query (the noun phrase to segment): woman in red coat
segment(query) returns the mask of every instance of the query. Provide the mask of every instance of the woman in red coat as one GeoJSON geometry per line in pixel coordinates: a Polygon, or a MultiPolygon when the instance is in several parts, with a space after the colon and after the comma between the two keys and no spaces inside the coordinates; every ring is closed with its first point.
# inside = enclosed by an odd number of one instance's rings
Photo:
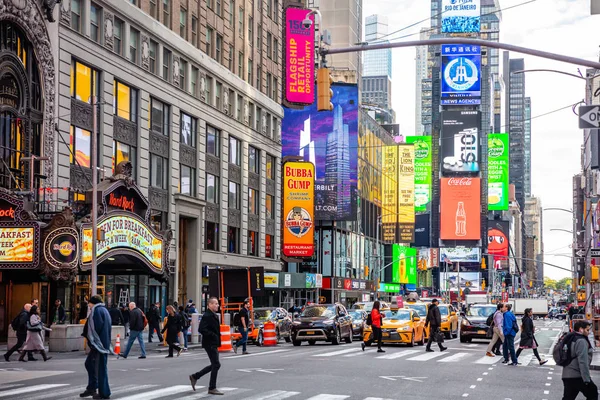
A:
{"type": "MultiPolygon", "coordinates": [[[[383,320],[383,315],[380,311],[380,301],[374,301],[373,308],[370,315],[371,319],[371,325],[373,334],[372,341],[377,341],[378,347],[378,352],[382,353],[385,352],[382,348],[382,329],[381,331],[383,320]]],[[[361,344],[363,352],[365,349],[365,344],[364,342],[361,344]]]]}

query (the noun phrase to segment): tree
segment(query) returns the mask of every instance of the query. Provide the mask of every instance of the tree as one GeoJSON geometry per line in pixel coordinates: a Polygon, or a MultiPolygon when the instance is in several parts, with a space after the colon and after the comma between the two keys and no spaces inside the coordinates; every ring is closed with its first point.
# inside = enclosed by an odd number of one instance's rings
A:
{"type": "Polygon", "coordinates": [[[561,278],[556,284],[556,289],[559,290],[564,290],[568,292],[570,292],[572,287],[572,278],[561,278]]]}
{"type": "Polygon", "coordinates": [[[554,289],[552,290],[557,290],[557,281],[548,277],[544,277],[544,286],[547,290],[554,289]]]}

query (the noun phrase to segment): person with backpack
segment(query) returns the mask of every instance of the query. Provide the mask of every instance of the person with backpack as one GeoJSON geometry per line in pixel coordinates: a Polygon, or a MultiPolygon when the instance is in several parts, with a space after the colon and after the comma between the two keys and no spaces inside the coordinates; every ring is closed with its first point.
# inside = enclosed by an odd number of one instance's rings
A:
{"type": "Polygon", "coordinates": [[[249,300],[245,299],[242,307],[240,311],[237,315],[238,320],[237,321],[238,330],[242,336],[240,340],[236,342],[235,346],[233,346],[233,351],[237,354],[239,346],[242,346],[243,354],[249,354],[246,349],[247,343],[249,324],[249,300]]]}
{"type": "Polygon", "coordinates": [[[29,354],[33,351],[39,352],[42,356],[44,361],[49,361],[52,357],[46,355],[44,343],[45,331],[52,331],[52,329],[45,327],[40,317],[37,306],[32,306],[29,311],[27,323],[26,322],[27,330],[27,335],[26,340],[21,350],[19,361],[24,361],[25,353],[29,354]]]}
{"type": "Polygon", "coordinates": [[[181,320],[181,330],[183,338],[184,346],[184,351],[188,351],[188,329],[190,325],[190,320],[189,316],[186,311],[185,311],[183,306],[179,306],[178,309],[181,320]]]}
{"type": "Polygon", "coordinates": [[[522,330],[520,340],[519,348],[516,353],[517,360],[523,349],[532,349],[534,354],[538,361],[540,366],[546,364],[549,360],[542,360],[537,349],[538,344],[534,336],[535,328],[532,317],[532,309],[527,307],[524,311],[524,315],[522,319],[522,330]]]}
{"type": "Polygon", "coordinates": [[[560,339],[554,348],[553,355],[554,359],[559,366],[563,366],[562,379],[564,387],[563,396],[563,400],[575,400],[580,392],[584,395],[587,400],[598,400],[598,388],[592,380],[590,374],[590,365],[592,361],[593,349],[588,339],[591,324],[587,321],[583,320],[578,320],[574,323],[573,332],[567,334],[560,339]]]}
{"type": "MultiPolygon", "coordinates": [[[[9,362],[10,356],[15,352],[22,347],[25,342],[27,338],[27,322],[29,319],[29,313],[31,309],[32,305],[29,303],[27,303],[16,317],[12,320],[11,325],[12,329],[16,332],[17,342],[4,356],[5,361],[9,362]]],[[[32,352],[28,350],[28,361],[38,361],[33,356],[32,352]]],[[[25,361],[24,359],[21,361],[25,361]]]]}
{"type": "MultiPolygon", "coordinates": [[[[382,335],[383,315],[380,311],[380,301],[375,301],[372,309],[367,318],[367,325],[370,325],[372,328],[372,333],[371,342],[377,341],[378,347],[377,352],[382,353],[386,351],[382,349],[382,335]]],[[[361,346],[364,352],[366,344],[365,346],[364,340],[361,346]]]]}
{"type": "Polygon", "coordinates": [[[493,357],[496,355],[500,355],[499,346],[504,342],[503,323],[504,318],[503,314],[506,310],[506,305],[502,303],[498,303],[496,312],[489,317],[486,323],[493,331],[493,335],[492,339],[487,347],[486,356],[493,357]]]}
{"type": "Polygon", "coordinates": [[[510,360],[513,362],[509,365],[517,366],[518,362],[515,351],[514,344],[516,334],[519,330],[515,315],[511,312],[512,305],[507,303],[506,308],[503,317],[503,333],[505,339],[503,345],[503,355],[504,359],[501,363],[505,364],[509,363],[509,353],[510,355],[510,360]]]}
{"type": "Polygon", "coordinates": [[[147,324],[147,320],[145,315],[142,310],[138,308],[134,302],[129,302],[129,316],[130,334],[127,346],[125,352],[120,354],[120,357],[127,358],[132,347],[136,339],[138,340],[140,346],[141,354],[140,359],[145,359],[146,357],[145,345],[143,339],[143,333],[144,329],[147,324]]]}

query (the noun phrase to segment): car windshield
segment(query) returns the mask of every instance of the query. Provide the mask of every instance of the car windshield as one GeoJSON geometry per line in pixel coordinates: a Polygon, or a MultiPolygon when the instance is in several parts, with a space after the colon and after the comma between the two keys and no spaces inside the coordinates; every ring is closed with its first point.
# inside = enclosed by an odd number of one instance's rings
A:
{"type": "Polygon", "coordinates": [[[425,317],[427,314],[427,309],[426,305],[420,305],[410,304],[405,307],[416,311],[420,317],[425,317]]]}
{"type": "Polygon", "coordinates": [[[268,320],[270,317],[272,313],[272,311],[270,310],[255,310],[254,315],[256,320],[268,320]]]}
{"type": "MultiPolygon", "coordinates": [[[[388,318],[392,320],[409,321],[411,313],[407,310],[399,310],[396,312],[390,312],[392,315],[389,317],[385,317],[388,318]]],[[[387,315],[388,312],[384,313],[387,315]]]]}
{"type": "Polygon", "coordinates": [[[349,313],[352,319],[355,320],[362,320],[363,318],[363,313],[360,311],[350,311],[349,313]]]}
{"type": "Polygon", "coordinates": [[[312,307],[308,307],[302,312],[301,317],[325,317],[329,318],[335,316],[335,306],[316,306],[312,307]]]}
{"type": "Polygon", "coordinates": [[[440,311],[441,316],[447,316],[449,315],[449,311],[448,307],[447,307],[442,306],[438,307],[440,311]]]}
{"type": "Polygon", "coordinates": [[[486,306],[484,307],[471,307],[468,311],[467,316],[476,317],[487,317],[492,314],[497,310],[497,306],[486,306]]]}

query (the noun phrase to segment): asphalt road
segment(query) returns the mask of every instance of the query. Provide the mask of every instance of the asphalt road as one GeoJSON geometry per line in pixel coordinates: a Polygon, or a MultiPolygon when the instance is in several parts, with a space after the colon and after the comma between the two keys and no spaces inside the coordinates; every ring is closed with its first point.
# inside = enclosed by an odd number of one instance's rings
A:
{"type": "MultiPolygon", "coordinates": [[[[543,400],[560,399],[562,395],[561,368],[554,366],[552,361],[541,368],[528,349],[520,357],[521,366],[516,367],[501,365],[501,357],[485,357],[486,342],[460,343],[458,339],[446,340],[447,352],[426,353],[424,347],[386,346],[386,354],[378,353],[374,347],[361,352],[359,342],[335,346],[328,344],[293,346],[287,343],[272,347],[249,346],[250,355],[222,354],[218,385],[227,394],[222,398],[251,400],[280,399],[340,400],[347,399],[365,400],[396,399],[460,399],[543,400]]],[[[148,347],[148,359],[138,360],[139,350],[136,343],[127,360],[111,358],[109,362],[110,383],[113,394],[110,398],[123,400],[180,399],[193,400],[207,397],[208,375],[198,382],[197,391],[193,393],[187,376],[209,363],[203,349],[191,350],[178,358],[164,359],[166,354],[157,352],[155,345],[148,347]]],[[[57,354],[48,362],[0,362],[0,399],[38,400],[75,399],[85,388],[87,377],[83,364],[85,356],[78,353],[57,354]]],[[[557,321],[536,321],[540,354],[549,359],[551,346],[565,323],[557,321]]],[[[593,379],[600,382],[600,374],[592,370],[593,379]]]]}

